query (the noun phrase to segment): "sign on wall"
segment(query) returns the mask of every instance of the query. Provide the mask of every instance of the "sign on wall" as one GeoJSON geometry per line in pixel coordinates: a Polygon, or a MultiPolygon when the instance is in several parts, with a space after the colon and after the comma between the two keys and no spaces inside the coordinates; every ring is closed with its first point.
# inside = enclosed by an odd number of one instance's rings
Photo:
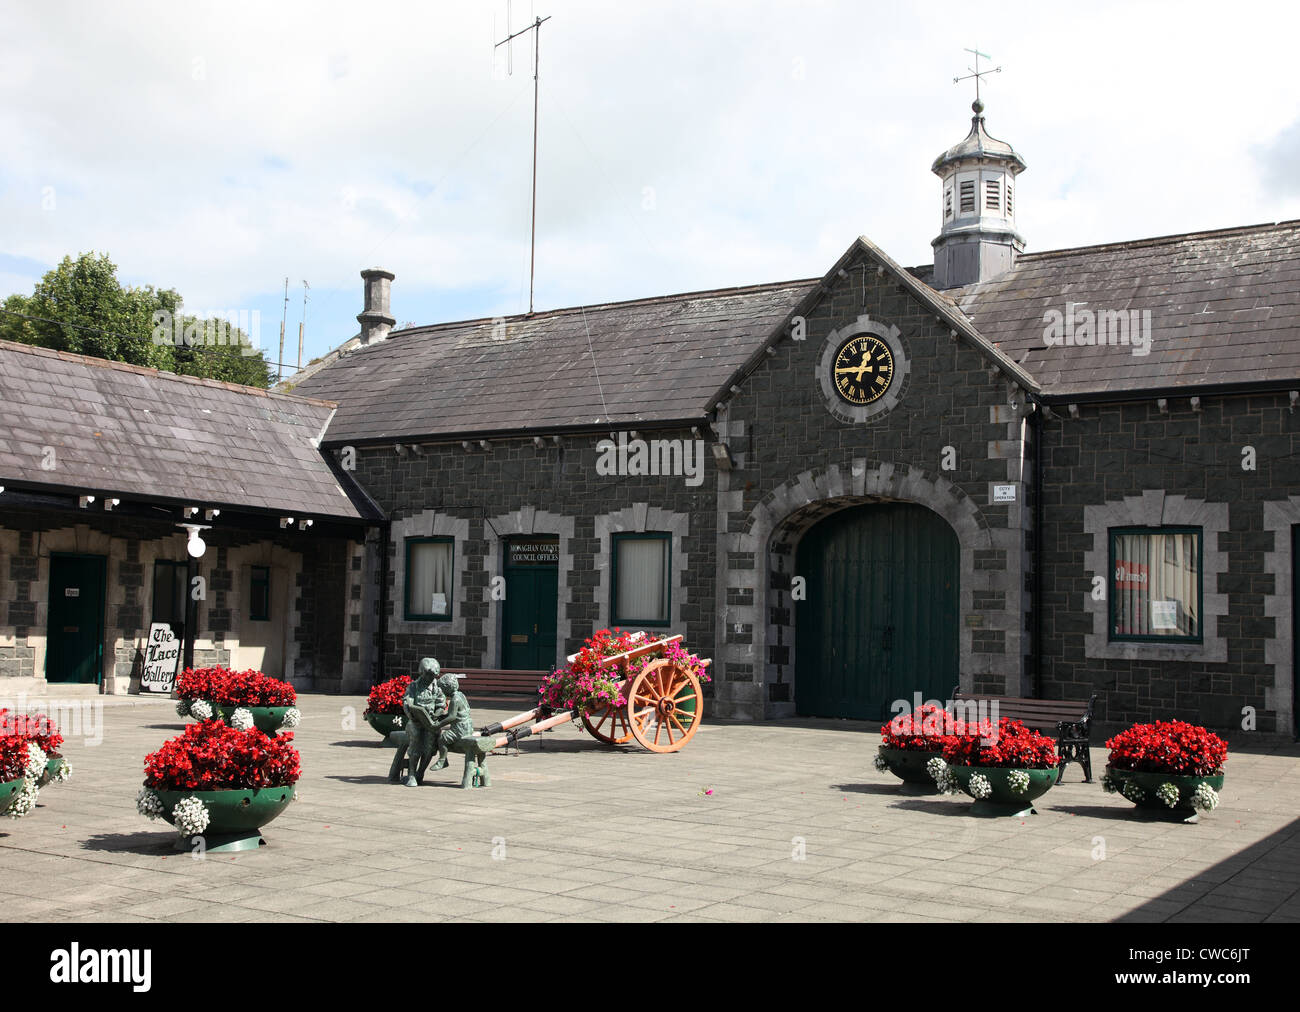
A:
{"type": "Polygon", "coordinates": [[[150,628],[141,680],[141,691],[168,694],[174,690],[181,649],[180,642],[168,623],[153,623],[150,628]]]}

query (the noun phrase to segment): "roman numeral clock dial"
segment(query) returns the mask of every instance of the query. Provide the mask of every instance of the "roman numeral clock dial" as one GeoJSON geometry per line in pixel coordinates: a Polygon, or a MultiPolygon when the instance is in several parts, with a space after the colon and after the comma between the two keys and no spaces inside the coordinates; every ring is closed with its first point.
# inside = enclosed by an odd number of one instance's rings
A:
{"type": "Polygon", "coordinates": [[[877,336],[870,334],[861,334],[849,338],[840,346],[833,361],[833,385],[840,398],[852,405],[867,405],[876,401],[888,391],[894,377],[894,364],[893,355],[887,343],[877,336]]]}

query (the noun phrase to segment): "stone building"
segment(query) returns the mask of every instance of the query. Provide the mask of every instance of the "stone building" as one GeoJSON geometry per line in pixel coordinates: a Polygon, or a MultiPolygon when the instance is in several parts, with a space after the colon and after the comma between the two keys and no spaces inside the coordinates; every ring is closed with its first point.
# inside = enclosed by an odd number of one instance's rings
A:
{"type": "MultiPolygon", "coordinates": [[[[393,330],[390,271],[366,270],[360,334],[293,378],[292,396],[265,401],[321,422],[309,470],[334,482],[336,515],[277,500],[267,514],[316,515],[314,533],[267,531],[262,541],[298,555],[295,676],[350,692],[432,654],[453,667],[546,669],[607,625],[685,634],[691,649],[714,658],[711,713],[755,720],[800,714],[880,720],[897,700],[947,699],[954,685],[970,690],[1083,700],[1096,693],[1098,717],[1109,722],[1175,717],[1287,735],[1295,733],[1296,530],[1300,530],[1300,350],[1300,223],[1288,222],[1030,254],[1019,230],[1016,179],[1027,163],[1010,145],[989,136],[978,104],[967,137],[935,159],[940,221],[933,264],[905,269],[864,236],[819,278],[393,330]]],[[[41,627],[33,532],[15,521],[0,494],[6,634],[41,627]]],[[[226,645],[237,571],[231,543],[217,560],[227,594],[206,623],[226,645]]],[[[268,457],[261,494],[289,493],[268,457]]],[[[139,629],[139,593],[118,606],[139,629]]],[[[218,503],[193,489],[168,502],[218,503]]],[[[5,485],[15,460],[0,457],[5,485]]]]}
{"type": "Polygon", "coordinates": [[[193,662],[257,668],[319,689],[353,689],[365,681],[359,653],[364,532],[380,514],[317,446],[333,407],[327,403],[0,341],[0,629],[0,697],[37,693],[126,692],[137,688],[150,625],[162,621],[182,637],[189,626],[193,662]]]}
{"type": "Polygon", "coordinates": [[[935,159],[941,209],[934,264],[906,270],[862,237],[820,278],[391,331],[390,272],[368,270],[361,334],[299,376],[294,391],[339,403],[323,441],[390,520],[371,536],[369,565],[380,578],[382,666],[404,671],[426,652],[464,666],[549,667],[596,629],[614,625],[684,632],[692,647],[715,658],[712,712],[750,720],[800,714],[881,719],[896,699],[947,698],[952,688],[1097,701],[1104,721],[1181,717],[1286,734],[1294,731],[1294,531],[1300,520],[1297,317],[1300,300],[1300,224],[1286,223],[1026,254],[1014,184],[1027,163],[1010,145],[989,136],[978,104],[967,137],[935,159]]]}

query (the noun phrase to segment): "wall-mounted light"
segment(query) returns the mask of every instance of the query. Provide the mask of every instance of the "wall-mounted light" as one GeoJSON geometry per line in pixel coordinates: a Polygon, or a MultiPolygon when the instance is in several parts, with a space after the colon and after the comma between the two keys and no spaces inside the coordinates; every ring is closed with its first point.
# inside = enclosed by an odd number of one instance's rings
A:
{"type": "Polygon", "coordinates": [[[79,497],[79,504],[80,508],[84,509],[95,502],[95,496],[91,495],[83,495],[79,497]]]}
{"type": "Polygon", "coordinates": [[[220,509],[207,509],[205,512],[205,519],[211,521],[220,515],[220,509]]]}
{"type": "Polygon", "coordinates": [[[305,518],[298,521],[298,526],[300,530],[305,530],[313,525],[314,520],[305,518]]]}
{"type": "Polygon", "coordinates": [[[732,469],[733,463],[729,448],[727,444],[720,442],[716,442],[712,444],[712,452],[719,470],[728,471],[732,469]]]}
{"type": "Polygon", "coordinates": [[[533,436],[533,443],[534,447],[539,449],[545,447],[545,441],[543,437],[537,436],[533,436]]]}
{"type": "Polygon", "coordinates": [[[1168,406],[1168,400],[1163,398],[1157,400],[1157,405],[1158,409],[1161,414],[1168,414],[1169,411],[1168,406]]]}
{"type": "Polygon", "coordinates": [[[470,452],[472,448],[472,444],[468,441],[462,441],[462,447],[465,452],[470,452]]]}
{"type": "Polygon", "coordinates": [[[479,447],[485,451],[489,449],[490,445],[489,441],[484,439],[479,441],[479,447]]]}
{"type": "Polygon", "coordinates": [[[293,524],[295,518],[291,517],[281,517],[279,521],[279,525],[281,529],[285,529],[293,524]]]}
{"type": "Polygon", "coordinates": [[[113,508],[120,504],[121,500],[116,498],[105,499],[103,504],[106,512],[111,512],[113,508]]]}
{"type": "Polygon", "coordinates": [[[1071,419],[1078,419],[1080,415],[1079,409],[1077,404],[1068,404],[1068,412],[1071,419]]]}
{"type": "Polygon", "coordinates": [[[183,517],[188,520],[197,515],[199,511],[198,507],[191,506],[183,507],[183,517]]]}
{"type": "Polygon", "coordinates": [[[1201,399],[1198,395],[1190,398],[1190,404],[1191,408],[1194,413],[1200,413],[1201,409],[1201,399]]]}
{"type": "Polygon", "coordinates": [[[406,448],[402,443],[398,443],[393,446],[397,457],[404,457],[406,454],[406,448]]]}
{"type": "Polygon", "coordinates": [[[206,544],[199,534],[201,530],[209,529],[209,525],[179,523],[177,526],[186,530],[188,535],[186,549],[189,556],[195,559],[201,558],[206,550],[206,544]]]}

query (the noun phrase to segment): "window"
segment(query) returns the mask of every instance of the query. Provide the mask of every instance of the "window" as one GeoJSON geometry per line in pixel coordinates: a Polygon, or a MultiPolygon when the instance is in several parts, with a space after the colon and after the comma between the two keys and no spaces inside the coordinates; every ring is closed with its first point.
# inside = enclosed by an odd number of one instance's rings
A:
{"type": "Polygon", "coordinates": [[[974,213],[976,209],[976,196],[975,181],[969,180],[960,183],[960,213],[965,214],[970,213],[974,213]]]}
{"type": "Polygon", "coordinates": [[[1013,217],[1013,185],[1008,177],[1006,184],[1006,217],[1013,217]]]}
{"type": "Polygon", "coordinates": [[[452,617],[453,542],[451,538],[406,538],[405,603],[404,615],[407,620],[446,620],[452,617]]]}
{"type": "Polygon", "coordinates": [[[1001,199],[1000,188],[1000,181],[996,179],[986,180],[986,208],[987,210],[996,212],[1000,210],[1001,199]]]}
{"type": "Polygon", "coordinates": [[[152,623],[167,623],[178,638],[184,636],[186,604],[187,563],[160,560],[155,563],[153,578],[152,623]]]}
{"type": "Polygon", "coordinates": [[[952,218],[953,214],[953,192],[951,187],[945,188],[944,203],[944,217],[945,221],[952,218]]]}
{"type": "Polygon", "coordinates": [[[613,539],[613,580],[612,623],[616,625],[667,626],[670,620],[670,585],[671,537],[667,532],[643,534],[614,534],[613,539]]]}
{"type": "Polygon", "coordinates": [[[1199,528],[1116,528],[1110,530],[1110,639],[1117,640],[1201,641],[1202,566],[1201,545],[1202,533],[1199,528]]]}
{"type": "Polygon", "coordinates": [[[270,568],[262,566],[251,566],[249,606],[249,617],[251,621],[270,621],[270,568]]]}

